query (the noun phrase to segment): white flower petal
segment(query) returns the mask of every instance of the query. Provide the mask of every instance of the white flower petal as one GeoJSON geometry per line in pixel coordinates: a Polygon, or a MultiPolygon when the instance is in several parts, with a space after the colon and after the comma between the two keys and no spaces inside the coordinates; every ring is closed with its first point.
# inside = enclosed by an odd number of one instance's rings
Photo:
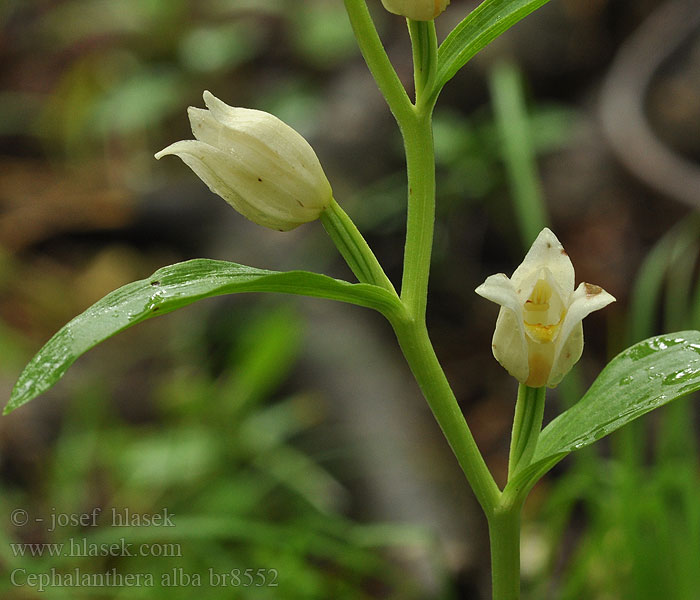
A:
{"type": "Polygon", "coordinates": [[[582,320],[574,325],[567,338],[561,338],[561,342],[557,347],[557,360],[553,363],[547,382],[548,387],[554,387],[558,385],[564,377],[578,361],[582,354],[584,344],[583,339],[583,333],[582,320]]]}
{"type": "Polygon", "coordinates": [[[523,383],[527,379],[529,370],[527,345],[523,320],[523,306],[512,283],[503,273],[490,276],[475,290],[477,294],[498,304],[502,307],[499,313],[492,342],[492,348],[494,356],[503,367],[513,376],[523,383]]]}
{"type": "MultiPolygon", "coordinates": [[[[613,296],[598,286],[586,283],[581,283],[574,293],[556,341],[556,351],[554,357],[553,373],[565,372],[564,365],[574,357],[577,345],[572,342],[570,338],[576,326],[590,313],[601,309],[615,301],[613,296]],[[570,351],[571,356],[567,356],[567,351],[570,351]]],[[[580,356],[580,351],[578,356],[569,364],[569,370],[580,356]]],[[[583,343],[581,335],[581,349],[583,343]]]]}
{"type": "Polygon", "coordinates": [[[221,126],[227,141],[233,149],[240,144],[249,145],[266,153],[274,152],[278,157],[282,157],[287,161],[295,164],[302,170],[310,170],[323,172],[322,168],[314,151],[304,137],[291,127],[273,115],[260,110],[229,106],[206,90],[203,95],[204,101],[212,116],[221,126]]]}
{"type": "Polygon", "coordinates": [[[514,377],[521,383],[525,383],[529,374],[528,346],[523,329],[522,318],[517,317],[515,311],[503,305],[499,312],[492,341],[492,352],[497,361],[514,377]]]}
{"type": "Polygon", "coordinates": [[[225,134],[227,130],[221,127],[209,110],[191,107],[187,110],[193,135],[198,140],[206,143],[218,149],[226,152],[233,151],[235,147],[235,141],[227,138],[225,134]]]}
{"type": "Polygon", "coordinates": [[[505,306],[517,312],[522,313],[522,306],[511,280],[504,273],[499,273],[488,277],[475,291],[479,295],[502,306],[505,306]]]}
{"type": "Polygon", "coordinates": [[[221,197],[245,217],[261,225],[282,231],[287,231],[305,222],[297,221],[280,207],[274,208],[268,202],[263,211],[247,201],[244,194],[240,193],[240,188],[246,188],[248,184],[240,175],[239,171],[231,165],[231,155],[200,141],[185,140],[172,144],[155,155],[157,160],[166,155],[176,155],[195,172],[198,177],[208,186],[210,190],[221,197]],[[226,173],[226,177],[221,177],[222,173],[226,173]]]}
{"type": "Polygon", "coordinates": [[[560,242],[551,230],[544,228],[535,240],[520,266],[514,272],[511,278],[516,288],[520,287],[533,272],[538,271],[543,267],[547,267],[551,273],[559,288],[562,298],[566,303],[566,299],[574,290],[575,274],[571,261],[560,242]]]}
{"type": "Polygon", "coordinates": [[[265,181],[278,183],[278,203],[287,203],[290,197],[298,206],[311,211],[319,211],[326,208],[332,195],[331,186],[313,149],[301,135],[278,118],[262,111],[229,106],[205,90],[204,99],[209,111],[190,108],[188,112],[194,136],[224,151],[236,154],[240,162],[252,176],[260,177],[265,181]]]}

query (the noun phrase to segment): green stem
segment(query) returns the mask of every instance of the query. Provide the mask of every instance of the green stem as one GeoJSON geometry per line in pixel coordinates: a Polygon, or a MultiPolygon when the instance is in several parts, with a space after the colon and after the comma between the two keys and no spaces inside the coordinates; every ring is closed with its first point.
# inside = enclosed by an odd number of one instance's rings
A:
{"type": "Polygon", "coordinates": [[[535,451],[542,424],[546,392],[546,387],[533,388],[520,383],[519,386],[512,432],[509,460],[508,477],[509,481],[520,470],[529,466],[535,451]]]}
{"type": "MultiPolygon", "coordinates": [[[[525,495],[511,495],[507,491],[499,497],[500,504],[491,514],[487,514],[491,547],[493,600],[517,600],[520,596],[520,517],[525,495]]],[[[529,466],[535,451],[541,429],[546,393],[546,387],[533,388],[520,383],[516,403],[509,459],[508,477],[509,483],[519,471],[529,466]]]]}
{"type": "Polygon", "coordinates": [[[353,222],[333,198],[331,204],[321,215],[320,219],[325,229],[359,281],[363,283],[370,283],[384,288],[395,294],[395,290],[393,285],[386,275],[371,249],[353,222]]]}
{"type": "Polygon", "coordinates": [[[425,95],[432,85],[437,67],[437,56],[438,48],[434,22],[420,22],[409,20],[408,24],[412,42],[416,93],[415,111],[409,117],[399,121],[406,155],[408,186],[408,207],[401,298],[413,319],[421,322],[425,317],[435,218],[435,162],[432,126],[432,114],[435,99],[431,100],[425,95]]]}
{"type": "Polygon", "coordinates": [[[344,0],[345,5],[354,33],[363,56],[374,78],[392,113],[398,122],[411,117],[413,112],[413,106],[386,53],[371,17],[365,0],[344,0]]]}
{"type": "Polygon", "coordinates": [[[416,103],[425,98],[425,91],[431,88],[437,72],[437,39],[434,21],[416,21],[408,19],[408,26],[412,44],[413,54],[416,103]]]}
{"type": "MultiPolygon", "coordinates": [[[[494,600],[517,600],[519,596],[519,552],[521,499],[516,496],[511,503],[500,491],[480,452],[432,346],[425,322],[425,316],[435,217],[435,161],[431,118],[437,92],[432,90],[437,63],[437,44],[434,25],[408,21],[413,48],[416,103],[411,104],[385,53],[370,17],[364,0],[345,0],[345,4],[365,59],[398,122],[404,141],[408,175],[408,212],[401,299],[405,311],[401,314],[388,315],[404,355],[427,402],[455,455],[488,520],[491,542],[494,600]]],[[[528,387],[519,406],[519,426],[515,432],[512,459],[515,468],[530,461],[541,425],[541,406],[544,400],[544,390],[534,390],[534,405],[530,408],[528,387]]],[[[352,252],[347,252],[362,277],[369,277],[367,264],[352,252]]],[[[360,244],[355,249],[363,256],[370,251],[360,244]]],[[[343,239],[335,242],[343,252],[343,239]]]]}
{"type": "Polygon", "coordinates": [[[518,600],[520,596],[520,506],[498,509],[489,519],[489,533],[491,545],[492,584],[492,600],[518,600]]]}
{"type": "Polygon", "coordinates": [[[436,356],[424,323],[407,319],[391,321],[402,350],[418,384],[476,496],[487,515],[492,512],[500,500],[500,492],[479,450],[443,371],[436,356]]]}
{"type": "Polygon", "coordinates": [[[406,156],[408,180],[408,207],[401,297],[413,319],[422,320],[425,316],[435,217],[435,166],[431,114],[430,110],[424,110],[413,118],[401,124],[406,156]]]}
{"type": "Polygon", "coordinates": [[[432,80],[437,63],[437,42],[433,24],[409,23],[414,49],[416,92],[416,107],[411,103],[384,50],[368,11],[365,0],[345,0],[345,5],[365,60],[397,120],[403,136],[406,153],[408,177],[408,216],[401,298],[407,314],[392,319],[392,324],[405,357],[438,423],[442,429],[481,505],[489,515],[500,500],[500,491],[485,463],[436,356],[425,325],[425,314],[435,215],[435,166],[431,119],[433,103],[427,101],[424,92],[432,80]]]}

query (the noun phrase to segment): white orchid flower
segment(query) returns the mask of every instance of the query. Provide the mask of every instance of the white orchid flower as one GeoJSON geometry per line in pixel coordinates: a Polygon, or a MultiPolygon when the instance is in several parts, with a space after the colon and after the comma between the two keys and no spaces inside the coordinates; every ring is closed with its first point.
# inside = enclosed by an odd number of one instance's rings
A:
{"type": "Polygon", "coordinates": [[[251,221],[270,228],[285,231],[317,219],[332,201],[332,190],[314,150],[300,134],[273,115],[258,110],[230,107],[205,90],[203,96],[207,109],[189,107],[188,114],[195,139],[175,142],[155,155],[157,160],[166,155],[177,155],[200,177],[209,188],[251,221]]]}
{"type": "Polygon", "coordinates": [[[451,0],[382,0],[384,7],[391,13],[403,16],[412,20],[425,21],[433,20],[446,9],[451,0]]]}
{"type": "Polygon", "coordinates": [[[510,279],[503,273],[490,276],[476,290],[477,294],[500,305],[492,346],[494,357],[518,381],[531,387],[556,386],[580,358],[583,348],[583,318],[615,301],[614,297],[598,286],[582,282],[574,292],[574,268],[559,239],[546,227],[538,236],[520,266],[515,270],[510,279]]]}

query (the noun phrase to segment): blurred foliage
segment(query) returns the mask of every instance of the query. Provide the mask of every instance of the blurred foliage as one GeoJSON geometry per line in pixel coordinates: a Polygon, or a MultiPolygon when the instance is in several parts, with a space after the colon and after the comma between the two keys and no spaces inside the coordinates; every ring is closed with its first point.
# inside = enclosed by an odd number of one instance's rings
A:
{"type": "MultiPolygon", "coordinates": [[[[249,88],[265,71],[254,72],[257,64],[272,52],[298,59],[300,65],[287,79],[294,87],[302,81],[304,71],[330,69],[355,52],[354,39],[340,3],[320,1],[306,3],[302,11],[295,1],[252,2],[213,0],[193,3],[176,0],[127,0],[117,3],[104,0],[75,0],[59,2],[30,1],[5,3],[2,18],[6,43],[3,59],[15,63],[5,74],[5,89],[0,92],[0,121],[5,135],[33,135],[71,162],[105,150],[104,143],[125,140],[123,149],[111,143],[109,151],[123,157],[125,153],[150,153],[167,140],[162,128],[173,118],[181,117],[186,101],[197,102],[202,89],[216,81],[237,93],[215,90],[217,94],[239,104],[254,104],[267,109],[265,97],[285,97],[290,107],[295,105],[294,95],[281,77],[279,93],[265,81],[258,90],[249,88]],[[29,82],[25,78],[26,69],[33,69],[36,77],[29,82]]],[[[278,109],[282,118],[289,117],[288,111],[278,109]]]]}
{"type": "MultiPolygon", "coordinates": [[[[189,598],[194,591],[203,598],[217,598],[232,592],[242,598],[418,598],[399,568],[375,549],[384,545],[426,545],[428,538],[418,530],[407,526],[359,525],[339,515],[348,493],[314,457],[299,450],[294,443],[319,423],[318,399],[304,393],[278,394],[296,363],[302,331],[298,317],[285,307],[249,316],[245,325],[236,324],[235,339],[219,377],[208,376],[206,361],[197,360],[197,337],[174,344],[171,367],[158,380],[150,382],[154,414],[148,422],[131,423],[104,399],[111,395],[94,375],[76,385],[50,460],[42,468],[42,477],[29,488],[6,487],[0,501],[4,515],[19,507],[44,518],[43,526],[11,529],[5,521],[0,528],[0,563],[5,574],[20,568],[31,574],[78,568],[85,573],[105,573],[116,567],[119,573],[149,573],[155,577],[155,588],[123,587],[118,592],[91,588],[60,589],[50,586],[45,597],[189,598]],[[45,557],[17,556],[11,543],[56,543],[119,544],[121,538],[132,544],[178,544],[174,557],[45,557]],[[278,574],[276,587],[240,587],[227,591],[208,585],[209,569],[220,574],[236,569],[273,569],[278,574]],[[123,512],[124,506],[133,514],[157,514],[167,507],[175,527],[112,527],[111,508],[123,512]],[[97,527],[59,527],[49,534],[51,514],[87,514],[97,506],[104,508],[97,527]],[[202,587],[183,584],[184,574],[173,587],[160,586],[160,576],[173,571],[202,576],[202,587]],[[181,352],[183,342],[190,352],[181,352]]],[[[4,599],[33,597],[30,586],[14,587],[6,575],[0,582],[4,599]]]]}
{"type": "MultiPolygon", "coordinates": [[[[467,116],[449,107],[445,108],[438,107],[434,116],[434,139],[439,182],[438,191],[438,214],[444,219],[469,207],[476,206],[503,189],[508,181],[499,140],[500,134],[492,112],[485,107],[467,116]]],[[[404,171],[396,171],[375,182],[362,191],[363,202],[356,207],[353,214],[359,224],[371,230],[377,229],[384,232],[402,230],[404,215],[404,171]]],[[[538,104],[527,116],[533,151],[540,155],[552,153],[567,146],[576,116],[576,109],[560,104],[538,104]]]]}

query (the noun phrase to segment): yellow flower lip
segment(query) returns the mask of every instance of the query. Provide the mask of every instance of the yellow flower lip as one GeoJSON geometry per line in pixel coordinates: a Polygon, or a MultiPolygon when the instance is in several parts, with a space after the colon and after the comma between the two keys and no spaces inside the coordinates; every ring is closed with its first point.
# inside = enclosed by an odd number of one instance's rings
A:
{"type": "Polygon", "coordinates": [[[557,334],[565,313],[562,313],[562,317],[555,323],[547,325],[540,323],[528,323],[527,321],[523,321],[526,331],[532,339],[539,343],[544,343],[551,342],[557,334]]]}

